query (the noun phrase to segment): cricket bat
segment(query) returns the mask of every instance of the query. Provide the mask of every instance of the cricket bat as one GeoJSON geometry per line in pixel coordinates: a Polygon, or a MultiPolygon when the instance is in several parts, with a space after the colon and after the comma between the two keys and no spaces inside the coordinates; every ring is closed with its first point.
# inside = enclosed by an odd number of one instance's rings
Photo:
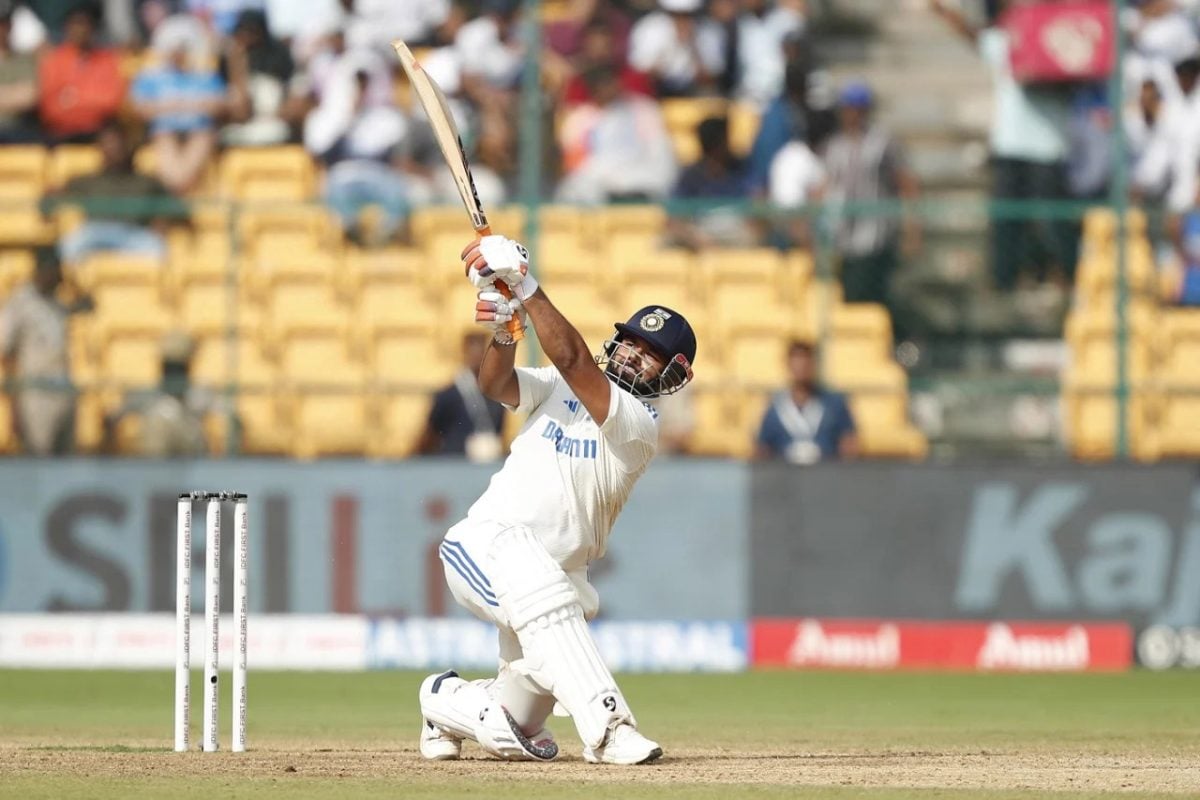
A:
{"type": "MultiPolygon", "coordinates": [[[[429,120],[438,145],[446,161],[477,237],[491,235],[491,229],[479,198],[462,141],[444,95],[434,81],[427,75],[406,44],[399,39],[392,42],[402,66],[429,120]]],[[[519,320],[515,318],[508,322],[508,329],[515,341],[523,339],[524,333],[519,320]]],[[[512,297],[510,288],[501,281],[496,281],[496,287],[506,297],[512,297]]]]}

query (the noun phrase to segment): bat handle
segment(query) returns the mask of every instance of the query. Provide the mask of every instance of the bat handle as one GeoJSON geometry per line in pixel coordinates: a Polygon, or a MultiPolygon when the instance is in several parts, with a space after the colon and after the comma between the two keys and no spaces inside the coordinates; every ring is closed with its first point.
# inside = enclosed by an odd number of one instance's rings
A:
{"type": "MultiPolygon", "coordinates": [[[[507,324],[507,329],[514,341],[521,341],[524,337],[524,329],[519,319],[515,315],[507,324]]],[[[510,287],[503,281],[496,281],[495,285],[498,291],[506,298],[511,299],[513,295],[510,287]]],[[[492,234],[490,226],[486,225],[476,230],[477,238],[481,238],[492,234]]]]}

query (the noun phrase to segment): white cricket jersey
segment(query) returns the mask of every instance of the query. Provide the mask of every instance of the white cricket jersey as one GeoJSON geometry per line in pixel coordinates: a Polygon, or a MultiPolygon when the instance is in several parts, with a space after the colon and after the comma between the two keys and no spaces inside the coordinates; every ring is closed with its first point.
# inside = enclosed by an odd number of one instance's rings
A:
{"type": "Polygon", "coordinates": [[[468,519],[521,524],[530,528],[565,571],[576,569],[603,555],[611,528],[638,478],[642,475],[657,449],[658,411],[612,383],[609,415],[602,426],[596,424],[555,367],[517,369],[520,397],[517,412],[530,415],[513,442],[510,454],[481,497],[468,511],[468,519]]]}

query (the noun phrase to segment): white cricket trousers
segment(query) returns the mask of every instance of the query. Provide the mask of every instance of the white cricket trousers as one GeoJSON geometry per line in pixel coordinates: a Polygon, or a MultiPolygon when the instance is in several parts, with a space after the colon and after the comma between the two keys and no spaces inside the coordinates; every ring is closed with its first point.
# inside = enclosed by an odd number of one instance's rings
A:
{"type": "MultiPolygon", "coordinates": [[[[448,587],[458,603],[480,619],[495,624],[498,629],[499,664],[497,677],[489,690],[502,701],[506,708],[526,733],[531,734],[540,730],[553,709],[554,700],[551,696],[534,692],[526,681],[515,679],[507,666],[523,657],[523,651],[517,634],[497,600],[489,575],[489,564],[496,537],[511,526],[502,523],[464,519],[448,531],[439,549],[448,587]]],[[[599,610],[599,597],[594,588],[588,583],[586,569],[582,568],[564,573],[576,591],[586,620],[592,619],[599,610]]]]}

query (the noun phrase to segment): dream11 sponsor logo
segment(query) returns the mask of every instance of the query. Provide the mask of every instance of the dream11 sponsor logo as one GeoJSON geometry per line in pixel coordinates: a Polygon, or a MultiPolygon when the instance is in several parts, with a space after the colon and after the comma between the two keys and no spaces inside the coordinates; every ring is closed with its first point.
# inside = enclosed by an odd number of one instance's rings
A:
{"type": "Polygon", "coordinates": [[[839,625],[837,630],[830,630],[817,619],[804,619],[796,626],[795,637],[788,650],[786,660],[788,665],[799,667],[885,669],[899,666],[901,659],[900,631],[895,624],[888,623],[855,625],[849,628],[839,625]]]}
{"type": "Polygon", "coordinates": [[[1032,607],[1037,613],[1060,618],[1081,615],[1110,618],[1146,617],[1147,621],[1200,625],[1200,491],[1192,492],[1189,515],[1178,538],[1162,515],[1143,510],[1115,511],[1093,516],[1085,529],[1079,523],[1095,490],[1082,482],[1061,481],[1042,484],[1023,498],[1016,485],[991,482],[978,487],[973,495],[954,600],[957,611],[975,615],[1012,615],[1002,600],[1003,589],[1014,579],[1022,581],[1032,607]],[[1055,537],[1082,536],[1082,554],[1068,562],[1055,537]]]}

